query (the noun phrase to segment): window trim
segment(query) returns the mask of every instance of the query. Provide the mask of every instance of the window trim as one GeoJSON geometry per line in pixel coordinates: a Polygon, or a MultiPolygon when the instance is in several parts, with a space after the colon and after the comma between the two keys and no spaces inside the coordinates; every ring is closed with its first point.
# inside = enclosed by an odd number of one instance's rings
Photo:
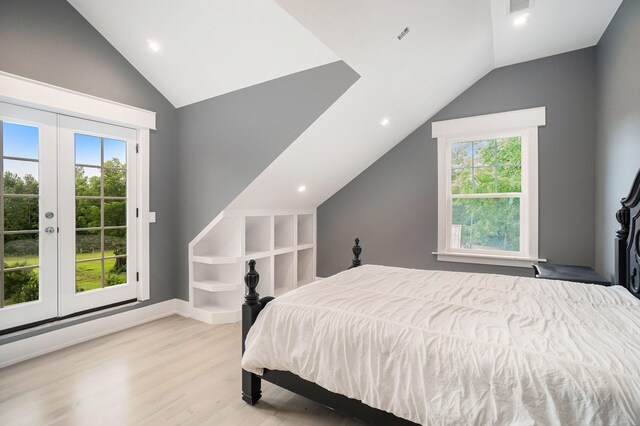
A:
{"type": "Polygon", "coordinates": [[[538,157],[538,127],[546,124],[546,107],[536,108],[436,122],[432,123],[432,137],[437,138],[438,148],[438,250],[432,253],[441,261],[522,267],[530,267],[532,262],[546,261],[539,258],[539,253],[538,157]],[[449,174],[451,167],[450,148],[453,143],[491,138],[507,136],[520,136],[522,141],[522,193],[517,193],[521,201],[521,239],[519,252],[511,252],[488,250],[451,249],[450,245],[451,197],[451,185],[449,174]]]}
{"type": "Polygon", "coordinates": [[[149,254],[150,244],[149,240],[151,217],[149,197],[149,171],[150,129],[156,129],[156,113],[154,112],[85,94],[23,77],[0,71],[0,101],[16,105],[34,108],[54,113],[126,127],[136,130],[136,142],[138,147],[137,164],[137,186],[136,205],[139,210],[137,231],[138,239],[137,268],[140,274],[137,289],[137,297],[139,301],[149,300],[150,296],[150,263],[149,254]]]}

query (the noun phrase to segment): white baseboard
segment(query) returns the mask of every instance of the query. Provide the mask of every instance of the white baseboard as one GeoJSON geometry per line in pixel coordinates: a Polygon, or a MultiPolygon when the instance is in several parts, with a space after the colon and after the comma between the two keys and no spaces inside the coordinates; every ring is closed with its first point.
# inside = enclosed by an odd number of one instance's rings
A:
{"type": "Polygon", "coordinates": [[[195,316],[191,305],[190,302],[179,299],[175,299],[176,303],[176,313],[181,316],[188,318],[198,319],[196,314],[195,316]]]}
{"type": "Polygon", "coordinates": [[[55,330],[31,337],[5,344],[0,346],[0,368],[86,341],[177,313],[187,317],[176,306],[189,303],[176,299],[172,299],[167,301],[154,304],[124,312],[55,330]]]}
{"type": "Polygon", "coordinates": [[[224,312],[214,312],[192,306],[189,302],[180,299],[176,299],[176,313],[179,315],[206,323],[211,325],[233,323],[239,322],[241,318],[241,309],[224,312]]]}

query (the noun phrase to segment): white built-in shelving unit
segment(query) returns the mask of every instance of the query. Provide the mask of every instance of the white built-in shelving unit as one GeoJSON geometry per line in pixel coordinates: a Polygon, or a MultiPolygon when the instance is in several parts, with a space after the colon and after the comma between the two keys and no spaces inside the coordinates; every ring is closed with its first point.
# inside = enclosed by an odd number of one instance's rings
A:
{"type": "Polygon", "coordinates": [[[316,268],[316,210],[276,211],[237,211],[222,211],[189,245],[189,265],[190,299],[192,317],[211,324],[239,322],[244,292],[243,277],[248,268],[247,264],[250,259],[256,259],[256,269],[260,275],[260,281],[257,289],[261,296],[278,296],[286,292],[314,281],[316,268]]]}

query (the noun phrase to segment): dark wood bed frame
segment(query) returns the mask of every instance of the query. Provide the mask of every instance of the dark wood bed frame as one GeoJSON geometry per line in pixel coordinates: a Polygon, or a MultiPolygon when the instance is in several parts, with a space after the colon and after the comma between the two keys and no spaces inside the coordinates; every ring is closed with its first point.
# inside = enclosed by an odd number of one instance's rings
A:
{"type": "Polygon", "coordinates": [[[636,297],[640,298],[640,169],[636,175],[628,196],[621,200],[621,207],[616,214],[616,218],[620,225],[620,229],[616,231],[615,248],[615,283],[623,286],[636,297]]]}
{"type": "MultiPolygon", "coordinates": [[[[328,407],[371,425],[415,425],[415,423],[367,405],[357,400],[327,390],[290,372],[265,370],[262,378],[242,369],[242,399],[252,405],[257,403],[261,397],[261,380],[265,380],[328,407]]],[[[622,207],[616,212],[616,217],[621,226],[616,233],[615,246],[616,284],[623,286],[640,299],[640,169],[635,178],[629,195],[621,200],[622,207]]],[[[255,268],[255,260],[250,260],[249,270],[244,279],[247,287],[247,291],[242,309],[242,352],[244,353],[246,336],[263,308],[274,298],[270,297],[260,298],[256,290],[259,280],[259,275],[255,268]]],[[[361,266],[360,254],[362,250],[359,244],[359,239],[356,239],[353,249],[354,258],[349,269],[361,266]]]]}
{"type": "MultiPolygon", "coordinates": [[[[303,379],[289,371],[265,370],[261,377],[246,371],[242,369],[242,399],[249,404],[256,404],[262,396],[261,387],[261,381],[265,380],[342,413],[371,425],[416,425],[414,423],[396,416],[390,413],[374,408],[359,401],[330,391],[312,382],[303,379]]],[[[274,298],[270,297],[260,298],[256,290],[259,280],[259,275],[255,268],[256,260],[249,260],[249,269],[244,278],[247,290],[242,308],[242,350],[244,354],[246,336],[263,308],[274,298]]],[[[361,266],[360,254],[362,250],[359,244],[360,239],[356,238],[352,251],[354,255],[352,262],[348,269],[361,266]]]]}

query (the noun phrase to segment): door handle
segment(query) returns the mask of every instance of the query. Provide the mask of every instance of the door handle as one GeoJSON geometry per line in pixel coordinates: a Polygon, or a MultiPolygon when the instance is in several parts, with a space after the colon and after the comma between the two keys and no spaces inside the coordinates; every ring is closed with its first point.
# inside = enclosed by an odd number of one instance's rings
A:
{"type": "Polygon", "coordinates": [[[50,226],[45,228],[45,232],[49,234],[54,233],[55,233],[56,229],[53,227],[50,226]]]}

